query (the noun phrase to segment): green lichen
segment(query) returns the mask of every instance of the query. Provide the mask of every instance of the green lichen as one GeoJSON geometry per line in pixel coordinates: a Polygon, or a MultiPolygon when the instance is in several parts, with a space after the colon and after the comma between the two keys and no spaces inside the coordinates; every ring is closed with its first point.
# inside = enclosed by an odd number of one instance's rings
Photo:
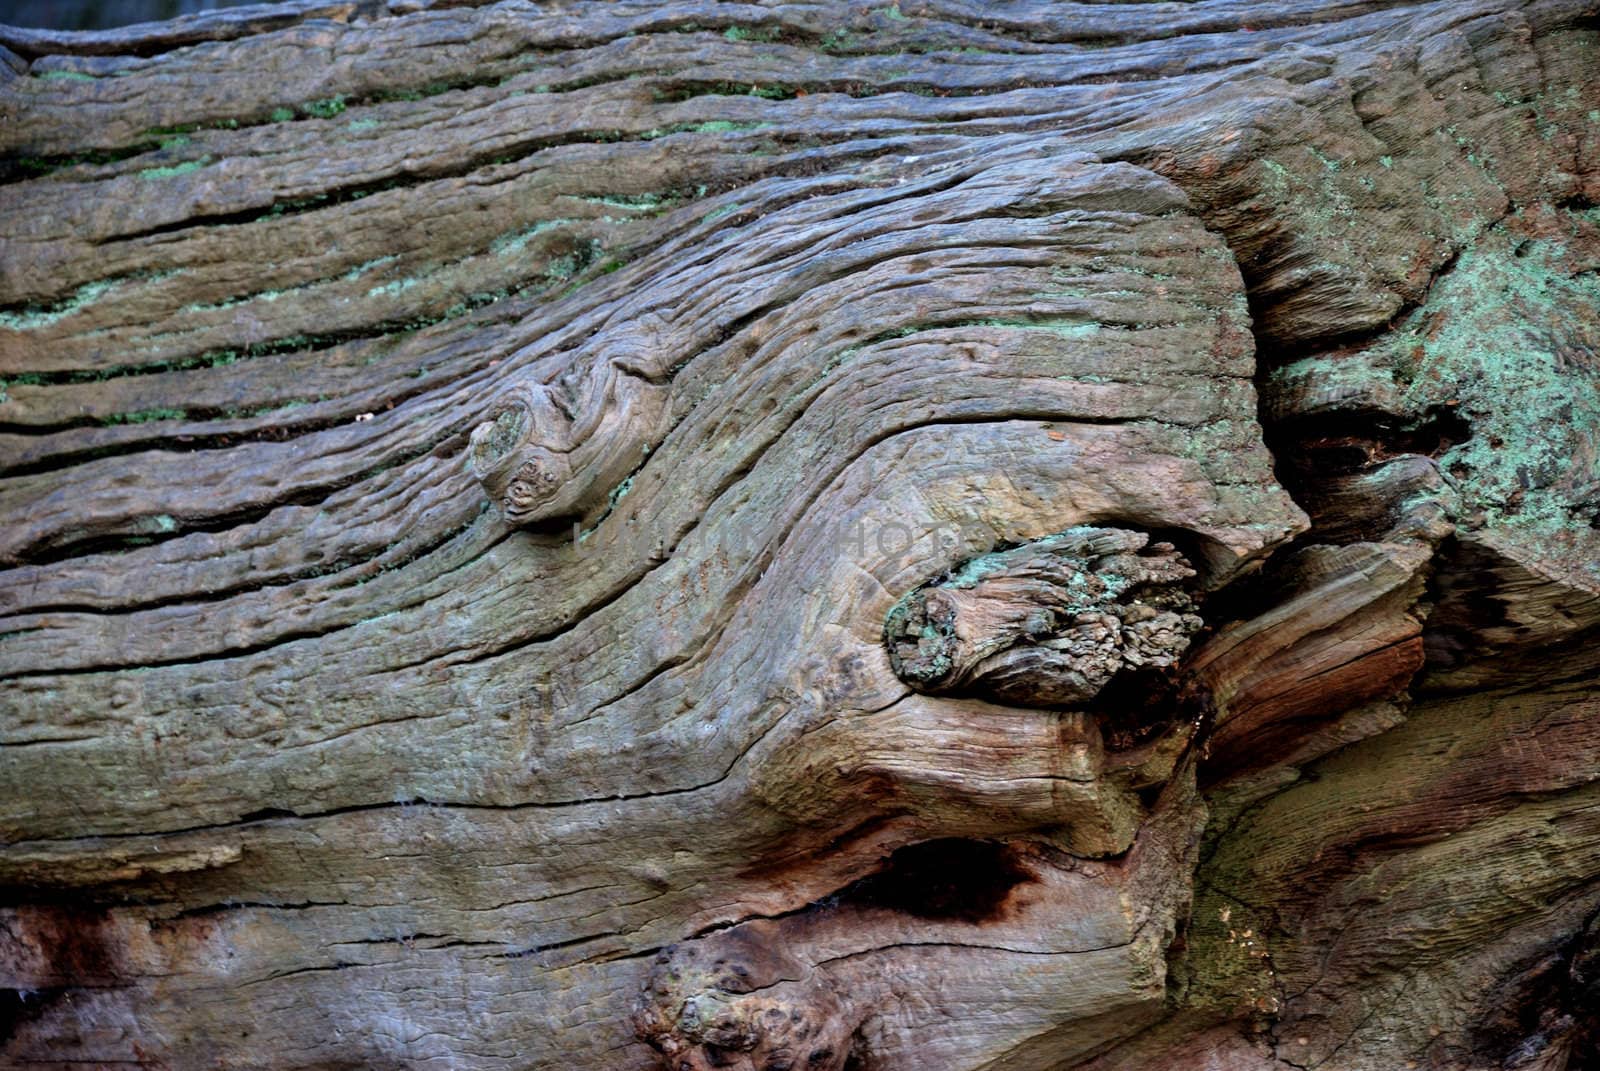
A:
{"type": "Polygon", "coordinates": [[[398,255],[386,255],[365,262],[353,268],[341,277],[346,280],[354,280],[374,269],[398,259],[398,255]]]}
{"type": "Polygon", "coordinates": [[[1339,162],[1329,157],[1320,150],[1314,146],[1308,146],[1309,151],[1323,166],[1327,171],[1338,171],[1341,166],[1339,162]]]}
{"type": "Polygon", "coordinates": [[[987,319],[963,321],[943,326],[953,327],[978,326],[1022,330],[1046,331],[1063,338],[1078,339],[1094,336],[1103,328],[1102,323],[1057,317],[1040,317],[1035,319],[987,319]]]}
{"type": "Polygon", "coordinates": [[[1600,478],[1600,472],[1574,473],[1574,465],[1600,455],[1600,386],[1591,377],[1572,374],[1570,352],[1593,352],[1600,344],[1600,279],[1570,270],[1561,242],[1534,239],[1515,247],[1503,234],[1467,249],[1389,347],[1392,365],[1405,388],[1404,402],[1413,412],[1452,402],[1473,426],[1473,437],[1447,450],[1439,459],[1492,526],[1506,524],[1548,535],[1594,519],[1573,514],[1573,483],[1600,478]]]}
{"type": "Polygon", "coordinates": [[[83,285],[70,297],[56,304],[28,306],[19,312],[0,312],[0,326],[16,331],[33,330],[52,325],[80,310],[113,289],[120,280],[100,280],[83,285]]]}
{"type": "Polygon", "coordinates": [[[1452,268],[1435,282],[1425,302],[1379,344],[1359,353],[1302,360],[1274,373],[1282,388],[1302,379],[1301,392],[1314,390],[1328,412],[1376,407],[1402,426],[1419,427],[1449,417],[1471,434],[1452,434],[1433,456],[1451,490],[1439,500],[1463,529],[1499,531],[1553,568],[1600,582],[1600,518],[1591,488],[1600,484],[1600,382],[1583,372],[1584,355],[1600,351],[1600,277],[1584,270],[1594,242],[1588,211],[1563,210],[1567,228],[1542,226],[1536,238],[1523,237],[1504,224],[1486,229],[1468,242],[1452,268]]]}
{"type": "Polygon", "coordinates": [[[660,206],[666,198],[656,194],[633,195],[615,195],[587,196],[580,198],[586,202],[631,211],[637,211],[654,209],[660,206]]]}
{"type": "Polygon", "coordinates": [[[367,297],[391,297],[403,292],[419,284],[421,280],[414,277],[405,277],[372,287],[367,293],[367,297]]]}
{"type": "Polygon", "coordinates": [[[500,256],[510,256],[520,253],[537,236],[547,231],[574,223],[574,219],[563,218],[543,221],[509,235],[495,239],[490,246],[490,252],[500,256]]]}

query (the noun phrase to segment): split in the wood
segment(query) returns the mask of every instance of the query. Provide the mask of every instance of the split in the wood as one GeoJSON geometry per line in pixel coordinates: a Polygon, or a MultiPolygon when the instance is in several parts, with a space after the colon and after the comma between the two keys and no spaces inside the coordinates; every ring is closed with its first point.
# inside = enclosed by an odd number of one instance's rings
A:
{"type": "Polygon", "coordinates": [[[1004,703],[1028,706],[1075,706],[1091,701],[1120,670],[1174,665],[1202,625],[1187,585],[1196,572],[1171,543],[1150,544],[1148,534],[1120,529],[1081,527],[971,560],[901,599],[887,617],[885,640],[895,672],[911,686],[923,692],[979,694],[1004,703]]]}

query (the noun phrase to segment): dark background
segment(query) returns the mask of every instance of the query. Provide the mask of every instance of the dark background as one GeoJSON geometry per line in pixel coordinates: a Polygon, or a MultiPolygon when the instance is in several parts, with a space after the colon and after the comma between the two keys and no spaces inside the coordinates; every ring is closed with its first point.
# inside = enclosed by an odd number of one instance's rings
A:
{"type": "Polygon", "coordinates": [[[238,5],[253,0],[0,0],[0,23],[21,26],[70,30],[101,29],[136,23],[168,19],[180,15],[238,5]]]}

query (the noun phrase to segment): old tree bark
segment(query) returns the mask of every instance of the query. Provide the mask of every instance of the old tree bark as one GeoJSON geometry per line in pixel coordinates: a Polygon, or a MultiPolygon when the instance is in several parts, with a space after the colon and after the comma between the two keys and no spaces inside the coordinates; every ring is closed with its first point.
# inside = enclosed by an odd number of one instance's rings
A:
{"type": "Polygon", "coordinates": [[[452,4],[303,1],[96,34],[0,29],[0,465],[0,901],[0,1063],[7,1067],[784,1069],[788,1070],[1597,1068],[1600,1058],[1600,6],[1588,0],[738,3],[452,4]]]}

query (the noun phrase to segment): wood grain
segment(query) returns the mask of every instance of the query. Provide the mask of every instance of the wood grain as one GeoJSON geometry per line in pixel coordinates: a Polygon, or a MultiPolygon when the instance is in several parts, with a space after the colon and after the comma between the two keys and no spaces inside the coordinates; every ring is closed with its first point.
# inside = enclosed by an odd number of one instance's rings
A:
{"type": "Polygon", "coordinates": [[[1594,791],[1600,510],[1600,8],[1588,0],[1200,3],[294,3],[77,35],[0,26],[0,1064],[12,1067],[790,1069],[1574,1068],[1600,1057],[1592,987],[1600,866],[1594,791]]]}

